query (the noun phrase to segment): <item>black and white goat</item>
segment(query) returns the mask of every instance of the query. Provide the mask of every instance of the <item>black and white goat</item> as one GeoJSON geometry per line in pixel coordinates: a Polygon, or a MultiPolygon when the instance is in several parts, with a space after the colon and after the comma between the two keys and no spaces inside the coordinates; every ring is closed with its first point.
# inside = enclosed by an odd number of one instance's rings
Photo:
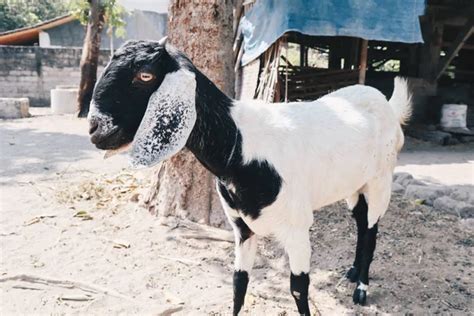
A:
{"type": "Polygon", "coordinates": [[[99,149],[112,150],[131,144],[130,159],[133,166],[150,166],[170,157],[184,147],[188,148],[206,168],[216,176],[218,192],[227,216],[235,233],[234,314],[238,314],[242,307],[257,248],[257,236],[272,235],[282,244],[288,254],[291,273],[290,288],[300,314],[309,315],[308,292],[311,250],[309,229],[313,222],[313,211],[342,199],[346,200],[357,222],[358,234],[355,260],[347,275],[350,280],[357,283],[353,296],[354,304],[365,304],[369,279],[369,269],[376,243],[377,223],[387,210],[391,194],[392,175],[398,153],[404,141],[401,125],[409,116],[410,100],[405,81],[396,78],[394,93],[389,101],[376,89],[360,85],[351,86],[336,91],[315,101],[284,104],[267,104],[257,101],[236,101],[227,97],[180,52],[163,42],[130,41],[117,50],[95,87],[89,115],[91,140],[99,149]]]}

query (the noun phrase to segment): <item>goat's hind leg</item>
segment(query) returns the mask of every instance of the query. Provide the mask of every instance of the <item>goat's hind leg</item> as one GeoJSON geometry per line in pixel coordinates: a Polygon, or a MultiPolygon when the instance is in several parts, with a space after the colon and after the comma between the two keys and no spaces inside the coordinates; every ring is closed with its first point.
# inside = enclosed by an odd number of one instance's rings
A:
{"type": "Polygon", "coordinates": [[[376,241],[378,230],[378,221],[384,214],[387,210],[391,194],[392,173],[389,173],[385,176],[379,177],[369,182],[364,190],[364,194],[359,195],[359,200],[354,211],[354,217],[356,218],[358,229],[358,239],[357,243],[355,265],[357,268],[357,286],[353,294],[353,301],[355,304],[366,305],[367,293],[369,282],[369,269],[373,258],[376,245],[376,241]]]}
{"type": "Polygon", "coordinates": [[[375,247],[377,228],[377,223],[369,229],[368,224],[368,207],[364,194],[359,194],[357,203],[353,209],[352,212],[357,225],[357,240],[355,258],[352,266],[347,273],[346,276],[351,282],[357,282],[357,286],[353,294],[353,302],[356,304],[365,305],[366,301],[368,284],[368,272],[370,264],[372,260],[375,247]]]}
{"type": "Polygon", "coordinates": [[[345,275],[351,282],[357,282],[359,278],[361,260],[364,241],[364,237],[366,233],[368,224],[367,223],[367,217],[368,207],[364,195],[360,194],[357,198],[357,204],[353,207],[352,211],[352,215],[356,222],[357,226],[357,242],[356,247],[355,258],[352,266],[345,275]]]}

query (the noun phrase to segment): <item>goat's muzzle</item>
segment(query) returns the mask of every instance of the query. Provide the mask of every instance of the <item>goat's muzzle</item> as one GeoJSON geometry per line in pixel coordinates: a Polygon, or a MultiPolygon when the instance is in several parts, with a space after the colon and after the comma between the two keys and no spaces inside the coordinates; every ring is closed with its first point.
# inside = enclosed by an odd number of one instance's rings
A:
{"type": "Polygon", "coordinates": [[[111,126],[106,122],[102,122],[100,119],[92,118],[89,121],[89,130],[90,140],[97,148],[105,150],[116,149],[120,147],[127,142],[124,138],[123,134],[118,126],[111,126]]]}

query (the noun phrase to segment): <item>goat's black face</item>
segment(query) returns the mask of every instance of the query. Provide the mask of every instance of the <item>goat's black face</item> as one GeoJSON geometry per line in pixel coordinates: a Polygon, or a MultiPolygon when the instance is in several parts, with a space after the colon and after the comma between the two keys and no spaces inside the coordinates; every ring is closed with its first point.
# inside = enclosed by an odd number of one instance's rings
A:
{"type": "Polygon", "coordinates": [[[151,95],[158,89],[167,73],[174,72],[179,68],[177,64],[166,51],[164,43],[147,41],[129,41],[116,51],[97,83],[94,90],[89,115],[91,141],[100,149],[116,149],[132,142],[144,115],[151,95]]]}

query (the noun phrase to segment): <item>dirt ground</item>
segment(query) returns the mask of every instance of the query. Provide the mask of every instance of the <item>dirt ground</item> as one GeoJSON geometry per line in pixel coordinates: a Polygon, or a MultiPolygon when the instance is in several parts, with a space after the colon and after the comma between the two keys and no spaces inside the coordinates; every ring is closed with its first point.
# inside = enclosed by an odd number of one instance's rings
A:
{"type": "MultiPolygon", "coordinates": [[[[34,118],[0,121],[0,233],[1,251],[0,282],[0,314],[62,314],[223,315],[231,313],[233,244],[231,233],[173,219],[156,219],[139,205],[149,183],[150,171],[128,171],[125,157],[117,156],[104,161],[88,140],[86,122],[67,116],[44,115],[47,110],[33,108],[34,118]]],[[[388,212],[380,223],[378,244],[372,268],[368,307],[353,307],[351,297],[354,285],[341,278],[352,261],[355,244],[355,225],[344,204],[337,204],[315,213],[315,223],[312,228],[313,247],[310,295],[312,310],[323,315],[362,314],[472,314],[474,283],[473,271],[474,219],[462,219],[407,200],[400,196],[394,196],[388,212]]],[[[296,309],[289,291],[289,270],[286,257],[281,248],[270,239],[265,238],[260,241],[259,254],[252,274],[244,311],[248,315],[296,315],[296,309]]],[[[458,184],[473,185],[474,147],[464,145],[441,148],[409,140],[406,152],[401,155],[398,170],[411,172],[418,178],[450,185],[458,184]]]]}

